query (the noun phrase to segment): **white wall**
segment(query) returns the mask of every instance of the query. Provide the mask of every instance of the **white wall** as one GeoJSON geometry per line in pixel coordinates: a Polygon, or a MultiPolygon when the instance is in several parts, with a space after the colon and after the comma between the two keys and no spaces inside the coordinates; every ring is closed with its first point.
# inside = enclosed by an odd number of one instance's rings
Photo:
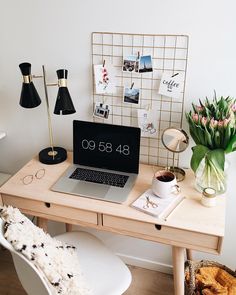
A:
{"type": "MultiPolygon", "coordinates": [[[[0,16],[0,129],[7,131],[7,136],[0,144],[0,171],[14,173],[42,148],[48,146],[48,138],[45,102],[37,109],[25,110],[19,106],[19,100],[21,85],[21,75],[17,64],[27,60],[33,64],[33,74],[41,74],[41,64],[46,64],[49,78],[52,82],[56,81],[55,71],[63,66],[69,70],[69,88],[77,110],[76,114],[66,117],[53,116],[53,127],[56,144],[72,149],[72,119],[89,119],[91,112],[91,85],[91,57],[90,36],[92,31],[99,31],[164,34],[186,34],[190,35],[190,41],[185,103],[186,111],[190,108],[191,102],[206,96],[212,97],[214,88],[219,95],[227,95],[236,96],[235,82],[236,56],[236,28],[235,15],[236,5],[234,0],[205,0],[194,1],[184,0],[174,1],[148,0],[144,1],[130,0],[111,1],[107,0],[94,1],[90,0],[85,1],[73,0],[68,1],[58,0],[45,1],[39,0],[1,1],[0,16]]],[[[132,256],[134,263],[156,268],[160,263],[170,265],[171,261],[170,251],[168,247],[125,237],[117,236],[105,233],[97,233],[116,251],[124,255],[132,256]]],[[[236,245],[235,215],[236,197],[233,179],[235,174],[236,154],[231,154],[231,160],[226,229],[226,236],[222,254],[219,260],[232,267],[236,267],[235,249],[236,245]]],[[[190,147],[182,158],[182,165],[188,167],[191,153],[190,147]]],[[[42,81],[35,80],[35,85],[43,98],[42,81]]],[[[55,104],[56,89],[50,89],[51,105],[55,104]]],[[[199,253],[198,258],[205,257],[199,253]]]]}

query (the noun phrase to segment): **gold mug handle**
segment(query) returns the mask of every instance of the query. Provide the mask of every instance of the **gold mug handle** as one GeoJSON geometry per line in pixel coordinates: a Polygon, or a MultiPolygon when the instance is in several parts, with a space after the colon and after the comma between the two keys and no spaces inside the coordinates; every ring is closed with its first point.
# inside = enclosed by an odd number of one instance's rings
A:
{"type": "Polygon", "coordinates": [[[179,186],[180,185],[175,184],[177,185],[175,185],[172,187],[173,189],[171,193],[175,193],[173,194],[178,195],[179,194],[181,190],[179,186]]]}

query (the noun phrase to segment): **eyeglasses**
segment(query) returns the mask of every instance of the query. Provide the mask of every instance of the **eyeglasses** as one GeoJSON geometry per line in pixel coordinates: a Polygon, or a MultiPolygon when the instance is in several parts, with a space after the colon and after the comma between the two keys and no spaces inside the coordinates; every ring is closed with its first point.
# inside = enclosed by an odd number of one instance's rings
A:
{"type": "Polygon", "coordinates": [[[24,185],[28,185],[28,184],[32,183],[32,182],[34,178],[38,179],[42,179],[44,177],[45,173],[45,169],[43,168],[42,168],[38,170],[34,175],[32,174],[24,176],[21,180],[24,185]]]}

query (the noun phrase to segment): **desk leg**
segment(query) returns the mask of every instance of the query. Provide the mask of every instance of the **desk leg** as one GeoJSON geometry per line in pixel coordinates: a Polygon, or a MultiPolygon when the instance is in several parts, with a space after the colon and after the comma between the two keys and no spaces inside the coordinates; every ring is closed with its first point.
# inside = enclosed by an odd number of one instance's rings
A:
{"type": "Polygon", "coordinates": [[[193,260],[193,251],[190,249],[186,249],[186,252],[187,260],[193,260]]]}
{"type": "Polygon", "coordinates": [[[47,219],[39,217],[37,217],[37,226],[41,228],[46,232],[47,232],[47,219]]]}
{"type": "Polygon", "coordinates": [[[184,278],[185,280],[184,273],[184,257],[185,249],[180,247],[172,246],[172,259],[173,263],[174,281],[174,285],[175,295],[184,295],[184,278]]]}
{"type": "Polygon", "coordinates": [[[65,224],[66,228],[66,232],[72,232],[72,224],[65,223],[67,224],[65,224]]]}

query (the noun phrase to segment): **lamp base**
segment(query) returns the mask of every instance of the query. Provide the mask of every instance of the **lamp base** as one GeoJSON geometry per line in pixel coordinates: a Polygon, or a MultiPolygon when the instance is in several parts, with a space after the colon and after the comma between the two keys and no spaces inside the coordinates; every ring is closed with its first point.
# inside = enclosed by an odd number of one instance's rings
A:
{"type": "Polygon", "coordinates": [[[52,148],[51,147],[43,149],[39,153],[39,161],[42,163],[50,165],[57,164],[58,164],[66,160],[67,158],[67,152],[64,148],[58,147],[54,147],[52,152],[52,148]]]}

